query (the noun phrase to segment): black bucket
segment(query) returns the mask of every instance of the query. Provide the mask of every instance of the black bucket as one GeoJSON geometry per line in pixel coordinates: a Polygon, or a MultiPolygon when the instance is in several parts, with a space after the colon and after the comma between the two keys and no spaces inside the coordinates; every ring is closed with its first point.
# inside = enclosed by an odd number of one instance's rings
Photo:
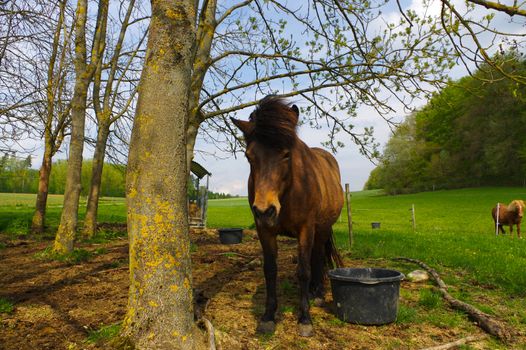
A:
{"type": "Polygon", "coordinates": [[[380,222],[372,222],[371,225],[372,229],[379,229],[380,227],[380,222]]]}
{"type": "Polygon", "coordinates": [[[378,325],[390,323],[395,321],[397,316],[400,282],[405,276],[400,272],[393,270],[377,268],[338,268],[329,271],[329,276],[331,283],[333,298],[337,317],[341,320],[347,322],[365,325],[378,325]]]}
{"type": "Polygon", "coordinates": [[[243,229],[241,228],[222,228],[218,230],[219,232],[219,238],[221,243],[224,244],[236,244],[241,243],[243,234],[243,229]]]}

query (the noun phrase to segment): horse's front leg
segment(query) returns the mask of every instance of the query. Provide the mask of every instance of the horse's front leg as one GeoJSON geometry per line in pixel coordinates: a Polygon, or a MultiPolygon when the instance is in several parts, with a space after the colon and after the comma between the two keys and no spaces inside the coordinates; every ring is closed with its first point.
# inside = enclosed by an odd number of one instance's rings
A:
{"type": "Polygon", "coordinates": [[[299,232],[298,257],[298,277],[300,288],[300,309],[298,321],[299,331],[299,335],[308,337],[312,335],[313,331],[311,318],[309,308],[310,310],[309,299],[309,289],[311,277],[311,257],[314,240],[314,227],[305,227],[299,232]]]}
{"type": "Polygon", "coordinates": [[[266,289],[266,296],[265,311],[257,327],[257,332],[262,333],[273,333],[275,330],[275,315],[277,308],[276,281],[277,275],[277,244],[276,235],[268,233],[264,233],[260,234],[258,230],[260,242],[263,250],[264,263],[263,266],[264,270],[266,289]]]}
{"type": "Polygon", "coordinates": [[[521,238],[520,231],[520,226],[521,222],[518,222],[517,225],[517,232],[519,240],[521,238]]]}
{"type": "Polygon", "coordinates": [[[510,230],[510,237],[513,238],[513,224],[512,222],[509,226],[510,230]]]}

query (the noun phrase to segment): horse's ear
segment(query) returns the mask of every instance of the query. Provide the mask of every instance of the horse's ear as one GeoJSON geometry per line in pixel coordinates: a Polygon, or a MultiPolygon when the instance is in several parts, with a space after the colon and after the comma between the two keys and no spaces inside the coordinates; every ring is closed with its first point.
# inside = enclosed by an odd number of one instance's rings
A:
{"type": "Polygon", "coordinates": [[[245,137],[245,138],[251,134],[253,132],[254,128],[254,123],[249,121],[244,121],[230,117],[232,118],[230,118],[234,125],[242,131],[245,137]]]}
{"type": "Polygon", "coordinates": [[[294,113],[295,114],[295,118],[294,125],[296,126],[298,124],[299,116],[299,108],[295,105],[293,105],[292,104],[291,109],[294,113]]]}
{"type": "Polygon", "coordinates": [[[295,112],[296,116],[300,117],[299,116],[299,109],[295,104],[293,105],[292,105],[291,109],[295,112]]]}

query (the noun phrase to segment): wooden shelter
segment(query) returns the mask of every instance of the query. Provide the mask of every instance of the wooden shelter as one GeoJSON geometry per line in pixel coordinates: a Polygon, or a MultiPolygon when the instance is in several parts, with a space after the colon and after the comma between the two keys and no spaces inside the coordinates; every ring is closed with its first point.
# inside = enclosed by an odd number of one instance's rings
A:
{"type": "Polygon", "coordinates": [[[206,228],[207,213],[209,178],[212,175],[203,166],[193,160],[191,163],[191,174],[194,174],[190,178],[189,184],[188,205],[189,225],[191,227],[206,228]],[[202,185],[201,182],[206,176],[206,185],[202,185]]]}

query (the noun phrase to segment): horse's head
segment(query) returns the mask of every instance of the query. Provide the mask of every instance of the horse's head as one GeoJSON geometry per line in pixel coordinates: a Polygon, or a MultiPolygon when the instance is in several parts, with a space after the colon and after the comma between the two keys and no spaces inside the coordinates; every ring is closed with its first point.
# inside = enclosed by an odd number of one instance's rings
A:
{"type": "Polygon", "coordinates": [[[525,205],[524,201],[520,200],[513,200],[508,207],[509,210],[514,211],[517,215],[518,218],[522,218],[524,214],[524,209],[525,205]]]}
{"type": "Polygon", "coordinates": [[[243,132],[246,142],[246,157],[250,164],[249,193],[249,201],[255,218],[258,224],[272,227],[276,225],[281,209],[281,204],[280,200],[290,184],[290,171],[293,148],[297,141],[296,126],[298,121],[299,111],[295,105],[289,106],[283,99],[275,97],[267,97],[261,101],[256,109],[251,115],[249,121],[244,121],[232,119],[233,123],[243,132]]]}
{"type": "Polygon", "coordinates": [[[524,214],[524,207],[525,205],[523,201],[521,200],[517,201],[518,202],[519,202],[517,206],[517,211],[519,219],[520,218],[522,218],[524,214]]]}

